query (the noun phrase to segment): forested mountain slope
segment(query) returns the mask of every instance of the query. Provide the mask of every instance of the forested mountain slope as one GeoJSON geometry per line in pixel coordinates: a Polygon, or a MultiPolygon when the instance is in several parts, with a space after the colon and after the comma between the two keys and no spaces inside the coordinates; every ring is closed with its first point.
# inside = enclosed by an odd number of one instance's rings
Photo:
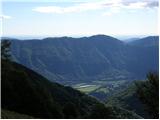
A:
{"type": "Polygon", "coordinates": [[[106,104],[109,105],[117,106],[120,107],[133,111],[138,114],[145,118],[149,118],[152,116],[148,116],[150,115],[145,111],[145,108],[141,101],[139,99],[136,92],[136,87],[134,84],[130,86],[124,90],[121,91],[113,95],[106,100],[106,104]]]}
{"type": "Polygon", "coordinates": [[[9,62],[2,60],[2,94],[1,105],[3,110],[2,113],[2,118],[22,118],[24,115],[24,118],[31,118],[29,117],[38,118],[142,118],[140,117],[134,113],[120,108],[114,107],[106,107],[106,106],[95,99],[84,94],[78,91],[66,86],[66,87],[56,83],[50,82],[46,79],[40,75],[33,71],[19,64],[13,62],[9,62]]]}
{"type": "Polygon", "coordinates": [[[101,35],[94,35],[96,36],[77,38],[66,37],[54,38],[46,38],[42,40],[23,40],[25,41],[17,40],[11,40],[12,43],[11,46],[12,55],[17,62],[22,64],[34,70],[47,78],[52,81],[57,81],[57,82],[70,85],[71,84],[83,82],[91,82],[95,80],[125,80],[144,79],[147,72],[152,71],[158,71],[158,50],[159,46],[157,45],[158,41],[158,37],[148,37],[147,40],[143,40],[143,44],[149,44],[144,46],[140,44],[138,46],[136,45],[127,44],[115,38],[109,36],[101,35]],[[150,45],[150,42],[154,43],[150,45]],[[150,38],[149,43],[148,42],[150,38]]]}

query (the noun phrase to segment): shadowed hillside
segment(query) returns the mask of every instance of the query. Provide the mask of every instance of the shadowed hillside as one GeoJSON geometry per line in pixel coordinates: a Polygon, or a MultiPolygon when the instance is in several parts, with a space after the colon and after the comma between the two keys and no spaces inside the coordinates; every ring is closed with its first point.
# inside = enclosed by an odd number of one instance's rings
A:
{"type": "Polygon", "coordinates": [[[39,75],[33,71],[19,64],[13,62],[9,62],[2,60],[2,103],[1,103],[3,111],[2,112],[2,118],[31,118],[29,117],[38,118],[96,118],[102,118],[101,116],[103,115],[103,118],[141,118],[139,116],[134,113],[115,107],[104,107],[106,106],[95,99],[84,94],[78,91],[73,89],[70,87],[66,87],[59,84],[50,82],[46,79],[40,75],[39,75]],[[97,115],[94,114],[95,111],[98,111],[97,115]],[[105,115],[102,114],[105,110],[105,115]],[[120,113],[117,111],[121,111],[120,113]]]}

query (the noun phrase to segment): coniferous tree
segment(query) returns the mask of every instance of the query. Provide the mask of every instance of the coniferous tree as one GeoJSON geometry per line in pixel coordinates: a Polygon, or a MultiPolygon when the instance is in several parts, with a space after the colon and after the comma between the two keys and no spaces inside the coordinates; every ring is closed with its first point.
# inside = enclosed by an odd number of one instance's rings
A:
{"type": "Polygon", "coordinates": [[[10,60],[11,59],[10,48],[11,42],[8,40],[4,40],[2,41],[1,42],[1,59],[6,60],[10,60]]]}

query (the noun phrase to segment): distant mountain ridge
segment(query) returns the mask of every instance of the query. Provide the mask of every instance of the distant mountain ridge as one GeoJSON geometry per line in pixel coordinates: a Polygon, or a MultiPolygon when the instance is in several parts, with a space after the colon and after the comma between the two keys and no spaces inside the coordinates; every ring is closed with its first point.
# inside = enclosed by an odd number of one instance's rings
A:
{"type": "Polygon", "coordinates": [[[159,36],[148,36],[150,37],[141,38],[143,39],[136,40],[129,42],[130,45],[141,46],[146,46],[144,47],[151,46],[158,46],[159,44],[159,40],[158,42],[159,36]]]}
{"type": "MultiPolygon", "coordinates": [[[[70,84],[76,82],[83,81],[87,82],[97,80],[115,80],[126,79],[128,80],[141,79],[145,78],[146,73],[153,70],[158,71],[158,50],[159,46],[154,43],[149,46],[145,47],[139,43],[136,45],[127,44],[115,38],[109,36],[101,35],[94,35],[96,36],[77,38],[66,37],[54,38],[46,38],[42,40],[29,40],[27,41],[11,40],[12,44],[11,48],[12,54],[15,60],[20,63],[36,71],[46,77],[50,80],[59,82],[65,84],[70,84]]],[[[158,38],[156,36],[154,40],[158,42],[158,38]]],[[[152,39],[152,36],[147,39],[152,39]]],[[[144,44],[148,44],[147,40],[146,43],[144,44]]]]}

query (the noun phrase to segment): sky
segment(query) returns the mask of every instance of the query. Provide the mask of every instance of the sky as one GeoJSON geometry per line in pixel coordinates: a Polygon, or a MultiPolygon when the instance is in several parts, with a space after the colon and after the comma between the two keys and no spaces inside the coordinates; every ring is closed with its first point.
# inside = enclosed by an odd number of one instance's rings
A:
{"type": "Polygon", "coordinates": [[[3,36],[47,36],[85,36],[98,34],[113,35],[111,36],[118,35],[154,35],[158,34],[158,0],[2,0],[1,4],[0,21],[2,25],[2,32],[3,36]]]}

